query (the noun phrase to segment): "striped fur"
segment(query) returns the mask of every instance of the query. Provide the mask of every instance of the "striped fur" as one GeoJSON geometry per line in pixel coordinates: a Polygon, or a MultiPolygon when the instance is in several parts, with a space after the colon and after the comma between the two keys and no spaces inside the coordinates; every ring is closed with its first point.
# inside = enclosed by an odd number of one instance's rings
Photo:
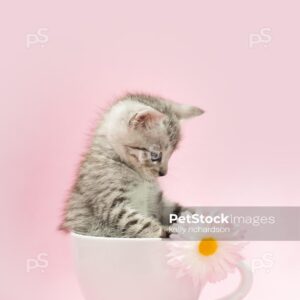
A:
{"type": "Polygon", "coordinates": [[[157,176],[165,175],[169,158],[175,149],[180,139],[179,119],[191,117],[201,114],[201,110],[195,107],[179,104],[157,97],[141,94],[128,94],[114,103],[100,121],[94,133],[91,144],[80,166],[77,178],[69,197],[65,209],[61,229],[72,231],[88,235],[116,237],[167,237],[168,233],[164,229],[168,222],[168,215],[173,212],[180,213],[181,207],[177,204],[172,204],[165,199],[157,181],[157,176]]]}

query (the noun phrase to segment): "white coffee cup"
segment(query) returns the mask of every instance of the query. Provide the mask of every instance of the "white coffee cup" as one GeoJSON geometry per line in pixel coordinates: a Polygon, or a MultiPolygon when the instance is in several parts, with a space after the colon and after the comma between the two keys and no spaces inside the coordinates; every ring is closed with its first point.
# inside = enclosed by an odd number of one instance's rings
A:
{"type": "MultiPolygon", "coordinates": [[[[139,239],[95,237],[76,234],[77,233],[71,233],[75,262],[82,291],[86,300],[117,300],[121,299],[128,300],[165,300],[169,299],[176,300],[198,300],[201,292],[201,287],[195,287],[191,279],[188,277],[177,278],[177,272],[168,265],[166,256],[168,252],[167,241],[160,239],[150,239],[145,238],[139,239]]],[[[247,278],[247,285],[245,290],[245,284],[241,284],[238,291],[234,293],[239,296],[234,298],[234,294],[224,299],[242,299],[250,288],[252,279],[246,269],[240,269],[242,277],[247,278]]]]}

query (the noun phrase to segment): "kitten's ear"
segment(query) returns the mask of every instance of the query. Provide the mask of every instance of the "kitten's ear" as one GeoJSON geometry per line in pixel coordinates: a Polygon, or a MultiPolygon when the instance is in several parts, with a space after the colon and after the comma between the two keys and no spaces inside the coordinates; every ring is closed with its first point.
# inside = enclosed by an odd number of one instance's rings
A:
{"type": "Polygon", "coordinates": [[[130,119],[128,125],[132,128],[143,128],[148,129],[152,128],[160,123],[165,116],[165,115],[153,109],[146,109],[134,114],[130,119]]]}
{"type": "Polygon", "coordinates": [[[195,106],[186,105],[184,104],[179,104],[175,103],[171,106],[173,106],[173,110],[176,115],[179,119],[186,119],[198,116],[203,114],[204,112],[205,111],[195,106]]]}

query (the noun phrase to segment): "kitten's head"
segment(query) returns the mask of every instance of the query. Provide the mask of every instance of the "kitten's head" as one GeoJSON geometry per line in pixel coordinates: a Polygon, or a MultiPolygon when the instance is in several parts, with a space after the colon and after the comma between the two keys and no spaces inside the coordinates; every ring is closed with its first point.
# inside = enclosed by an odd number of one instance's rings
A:
{"type": "Polygon", "coordinates": [[[171,156],[179,142],[180,138],[180,120],[197,116],[203,113],[203,110],[193,106],[183,105],[174,103],[170,103],[160,111],[144,104],[132,101],[124,101],[115,106],[113,114],[115,117],[110,120],[109,138],[116,151],[121,157],[125,161],[131,165],[139,172],[149,177],[165,176],[168,169],[168,162],[171,156]]]}

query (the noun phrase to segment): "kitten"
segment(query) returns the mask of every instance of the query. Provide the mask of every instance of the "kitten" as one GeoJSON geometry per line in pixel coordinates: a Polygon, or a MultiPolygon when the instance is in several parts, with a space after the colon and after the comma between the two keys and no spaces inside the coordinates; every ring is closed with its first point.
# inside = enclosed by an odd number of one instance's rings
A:
{"type": "Polygon", "coordinates": [[[88,235],[115,237],[166,237],[168,233],[166,229],[169,224],[168,217],[170,213],[180,214],[181,206],[166,200],[157,182],[157,176],[164,176],[167,172],[168,160],[177,146],[180,139],[180,120],[200,115],[204,112],[196,107],[178,104],[162,98],[141,94],[128,94],[122,98],[116,101],[104,115],[96,129],[89,149],[80,165],[78,175],[65,209],[64,220],[61,229],[88,235]]]}

